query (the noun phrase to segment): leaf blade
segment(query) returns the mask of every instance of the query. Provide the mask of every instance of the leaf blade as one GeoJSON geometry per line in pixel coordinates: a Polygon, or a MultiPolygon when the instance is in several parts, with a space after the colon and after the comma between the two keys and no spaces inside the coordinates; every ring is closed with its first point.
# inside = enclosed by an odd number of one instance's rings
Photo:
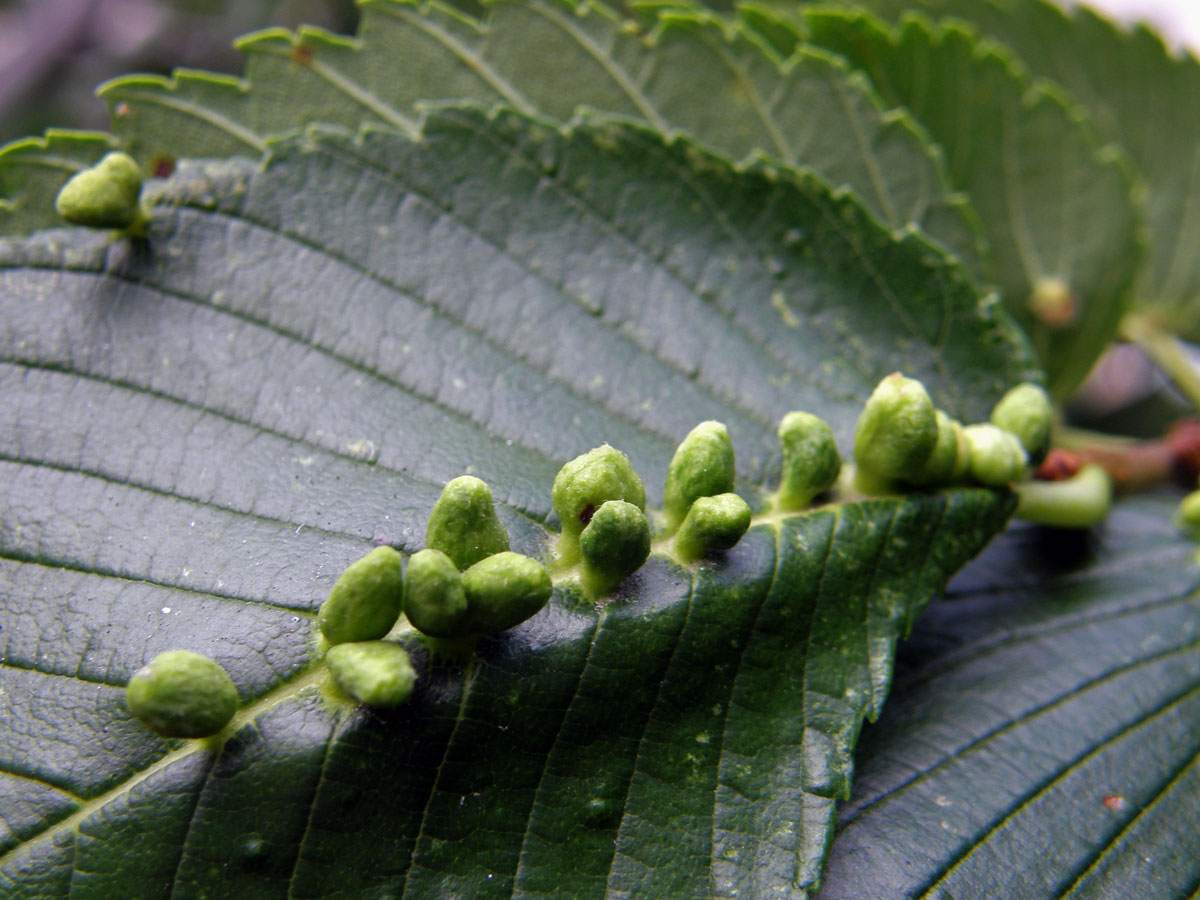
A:
{"type": "MultiPolygon", "coordinates": [[[[887,688],[893,644],[934,589],[1004,523],[1012,498],[980,489],[881,501],[761,525],[734,553],[693,573],[658,556],[603,613],[562,587],[541,618],[486,643],[474,677],[431,663],[409,632],[423,680],[412,706],[386,715],[331,713],[314,689],[321,673],[302,626],[342,567],[381,539],[413,552],[440,483],[470,467],[493,483],[516,548],[537,555],[549,535],[549,488],[557,463],[615,433],[658,495],[674,441],[708,411],[736,424],[742,491],[759,505],[773,462],[773,417],[804,396],[845,435],[876,378],[902,361],[922,372],[939,401],[967,416],[1030,372],[1019,336],[952,263],[917,236],[899,242],[848,198],[832,196],[820,182],[734,168],[688,142],[602,119],[561,132],[507,113],[449,110],[430,115],[418,143],[390,132],[313,132],[278,146],[264,171],[242,161],[184,165],[165,189],[147,247],[67,229],[4,245],[0,280],[2,373],[20,401],[9,406],[0,553],[15,579],[10,616],[28,609],[42,569],[67,564],[125,618],[126,633],[105,640],[96,617],[62,615],[72,595],[57,592],[36,626],[16,631],[27,650],[5,672],[84,659],[112,685],[81,685],[83,762],[61,751],[39,758],[42,779],[69,785],[88,802],[0,856],[5,889],[105,893],[166,872],[178,894],[360,896],[383,887],[423,897],[452,882],[483,896],[535,891],[551,865],[586,893],[613,890],[662,852],[652,777],[665,772],[691,811],[711,802],[719,775],[745,789],[742,760],[759,745],[763,720],[780,734],[752,789],[785,802],[742,804],[731,787],[716,812],[728,857],[654,875],[673,885],[812,884],[861,715],[875,711],[887,688]],[[115,686],[160,642],[179,639],[154,606],[170,597],[171,615],[208,624],[190,638],[228,663],[247,702],[220,757],[152,738],[126,717],[115,686]],[[805,655],[785,658],[794,684],[765,710],[688,705],[735,633],[740,670],[711,686],[751,702],[760,664],[783,654],[776,626],[825,656],[822,673],[808,673],[805,655]],[[810,806],[808,827],[762,866],[745,851],[797,804],[810,806]],[[848,350],[825,339],[830,310],[870,310],[875,327],[848,350]],[[578,765],[606,759],[595,808],[572,805],[578,765]],[[852,611],[870,630],[869,645],[835,639],[852,611]],[[655,752],[647,735],[682,732],[675,759],[655,752]],[[563,814],[595,839],[556,845],[563,814]],[[288,797],[284,814],[252,799],[264,783],[288,797]],[[614,694],[640,712],[607,733],[614,694]],[[45,638],[70,648],[43,664],[29,649],[45,638]],[[787,537],[789,577],[776,576],[775,530],[787,537]],[[832,551],[828,567],[798,552],[824,537],[832,551]],[[769,380],[826,363],[821,382],[769,380]],[[123,844],[136,869],[104,855],[105,837],[123,844]],[[776,293],[807,328],[781,327],[776,293]],[[824,588],[799,583],[818,567],[833,574],[824,588]],[[75,623],[69,638],[46,632],[61,620],[75,623]],[[707,751],[694,779],[690,750],[707,751]],[[596,373],[623,387],[593,386],[596,373]]],[[[714,841],[712,824],[665,808],[666,820],[688,822],[693,845],[714,841]]],[[[22,741],[45,741],[60,722],[13,715],[31,729],[22,741]]],[[[53,708],[57,696],[38,672],[30,702],[53,708]]],[[[7,734],[0,767],[8,769],[24,745],[7,734]]]]}
{"type": "Polygon", "coordinates": [[[885,115],[869,86],[826,54],[801,49],[782,65],[753,33],[697,10],[665,10],[650,34],[639,34],[602,3],[575,5],[557,0],[494,4],[484,22],[436,2],[423,5],[391,0],[365,5],[360,39],[348,39],[316,28],[270,29],[247,36],[237,44],[248,58],[245,80],[181,70],[169,79],[140,76],[109,82],[99,90],[111,109],[114,130],[126,148],[147,166],[184,157],[220,157],[260,150],[264,141],[317,121],[357,128],[360,123],[384,122],[413,137],[415,104],[443,99],[499,103],[566,122],[580,106],[641,118],[665,133],[683,130],[739,161],[761,151],[820,173],[834,185],[846,185],[897,231],[915,222],[976,270],[981,251],[977,228],[961,197],[949,189],[941,159],[903,115],[885,115]]]}
{"type": "Polygon", "coordinates": [[[1032,529],[1013,529],[961,575],[947,602],[929,612],[931,628],[912,649],[878,729],[865,729],[855,794],[842,812],[824,897],[857,896],[879,890],[921,896],[976,897],[1009,890],[1030,897],[1100,897],[1127,889],[1166,897],[1193,889],[1196,867],[1168,824],[1172,810],[1195,801],[1195,720],[1197,664],[1194,611],[1197,578],[1194,543],[1177,533],[1169,518],[1174,499],[1158,497],[1124,500],[1097,541],[1051,538],[1032,529]],[[879,828],[884,818],[912,816],[913,829],[879,828]],[[999,853],[1010,862],[982,878],[980,868],[999,853]],[[924,847],[914,853],[918,830],[924,847]]]}
{"type": "Polygon", "coordinates": [[[988,236],[995,262],[985,278],[998,284],[1009,310],[1029,333],[1048,372],[1052,393],[1063,399],[1082,381],[1103,349],[1113,340],[1130,300],[1141,257],[1140,218],[1133,198],[1134,179],[1117,148],[1101,144],[1084,112],[1063,93],[1032,80],[1020,62],[998,46],[988,44],[962,22],[933,23],[917,16],[906,16],[893,28],[866,13],[817,9],[806,12],[807,39],[840,54],[870,77],[879,91],[892,102],[908,109],[945,151],[953,183],[970,196],[988,236]],[[1055,284],[1067,292],[1042,313],[1035,295],[1055,284]]]}

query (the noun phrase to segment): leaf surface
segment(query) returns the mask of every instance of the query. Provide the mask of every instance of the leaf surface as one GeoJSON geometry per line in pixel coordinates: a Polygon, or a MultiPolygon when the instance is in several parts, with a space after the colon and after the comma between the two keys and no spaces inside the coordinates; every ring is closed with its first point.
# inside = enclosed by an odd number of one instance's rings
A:
{"type": "Polygon", "coordinates": [[[54,199],[62,184],[73,175],[91,165],[118,145],[114,137],[102,133],[60,130],[51,130],[42,139],[32,138],[14,142],[0,148],[0,234],[27,233],[37,229],[62,224],[54,206],[54,199]]]}
{"type": "MultiPolygon", "coordinates": [[[[755,35],[701,11],[666,10],[644,34],[603,4],[540,0],[494,3],[483,22],[445,5],[376,0],[364,6],[359,38],[353,40],[314,28],[268,30],[242,38],[238,45],[247,58],[245,80],[181,70],[172,77],[138,76],[114,80],[99,91],[110,106],[115,135],[150,170],[181,157],[259,156],[268,137],[291,132],[310,122],[335,123],[353,129],[366,122],[385,124],[411,136],[416,126],[416,105],[424,101],[463,100],[502,104],[564,122],[581,106],[637,118],[665,133],[682,131],[738,161],[763,153],[783,164],[813,170],[835,186],[847,186],[881,219],[897,230],[915,223],[978,271],[979,236],[961,197],[950,189],[942,161],[904,114],[886,113],[866,81],[824,52],[802,49],[782,63],[755,35]]],[[[13,231],[28,226],[13,219],[13,231]]]]}
{"type": "Polygon", "coordinates": [[[1097,536],[1055,535],[1030,527],[1010,529],[953,583],[945,601],[932,607],[898,662],[894,691],[879,722],[863,730],[853,797],[841,808],[822,900],[869,897],[1041,898],[1192,897],[1200,881],[1200,863],[1194,851],[1194,813],[1200,802],[1200,576],[1195,545],[1170,523],[1179,499],[1167,496],[1123,501],[1097,536]]]}
{"type": "MultiPolygon", "coordinates": [[[[1200,339],[1200,255],[1194,252],[1200,228],[1200,62],[1192,54],[1171,52],[1157,33],[1142,24],[1125,29],[1081,4],[1068,11],[1047,0],[922,0],[917,4],[931,13],[965,18],[986,35],[1015,49],[1033,73],[1063,86],[1086,107],[1104,139],[1119,144],[1133,160],[1144,183],[1148,253],[1135,285],[1134,306],[1150,312],[1166,329],[1190,339],[1200,339]]],[[[889,12],[898,15],[900,10],[885,2],[889,12]]]]}
{"type": "Polygon", "coordinates": [[[1010,310],[1030,334],[1047,369],[1052,390],[1060,399],[1069,396],[1116,334],[1140,260],[1140,234],[1131,174],[1116,147],[1102,144],[1083,111],[1060,92],[1033,81],[1019,61],[1004,48],[981,41],[975,32],[961,23],[936,24],[911,16],[892,29],[867,13],[817,9],[807,12],[808,39],[841,55],[870,77],[885,99],[910,111],[945,153],[953,184],[968,194],[991,245],[995,265],[988,274],[1000,288],[1010,310]],[[1066,290],[1050,312],[1035,313],[1034,292],[1057,283],[1066,290]]]}
{"type": "Polygon", "coordinates": [[[184,165],[163,185],[147,245],[68,228],[1,245],[0,624],[3,630],[0,786],[6,809],[0,840],[0,891],[8,897],[411,897],[800,895],[815,883],[862,716],[877,716],[889,683],[893,647],[930,596],[1004,524],[1012,499],[990,490],[962,490],[828,506],[792,517],[771,513],[766,495],[777,467],[774,422],[792,407],[824,415],[846,446],[857,410],[880,375],[899,367],[922,378],[950,413],[978,420],[1008,384],[1032,376],[1017,333],[956,266],[916,235],[899,242],[849,198],[766,169],[737,170],[686,141],[603,120],[561,132],[513,114],[449,110],[430,115],[417,142],[390,131],[315,131],[275,146],[265,169],[237,161],[184,165]],[[610,604],[586,603],[561,579],[550,607],[522,626],[486,641],[468,666],[432,661],[413,632],[399,628],[421,675],[413,702],[392,714],[350,709],[329,700],[310,636],[313,614],[342,568],[381,541],[416,551],[442,482],[468,471],[492,483],[515,550],[540,556],[554,532],[549,486],[560,463],[606,440],[630,453],[657,505],[674,443],[701,418],[725,420],[737,446],[740,489],[758,511],[754,528],[732,552],[684,569],[662,547],[610,604]],[[156,738],[127,716],[120,686],[146,659],[173,646],[208,652],[231,672],[245,702],[222,749],[156,738]]]}

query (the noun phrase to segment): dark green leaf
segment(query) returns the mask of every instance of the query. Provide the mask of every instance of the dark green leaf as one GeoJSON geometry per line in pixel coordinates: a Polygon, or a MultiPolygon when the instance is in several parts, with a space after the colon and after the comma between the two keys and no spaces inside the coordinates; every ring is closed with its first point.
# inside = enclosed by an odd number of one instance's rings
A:
{"type": "Polygon", "coordinates": [[[862,715],[876,716],[888,687],[893,646],[934,591],[1004,523],[1011,498],[980,489],[836,505],[784,518],[763,506],[777,464],[773,428],[782,412],[800,406],[826,416],[844,442],[875,379],[898,366],[924,379],[940,404],[961,417],[980,418],[1006,385],[1031,375],[1014,330],[977,298],[961,271],[917,236],[898,242],[848,198],[759,169],[741,173],[685,141],[603,121],[562,134],[512,115],[449,110],[430,118],[418,143],[389,132],[314,132],[276,147],[265,170],[238,161],[184,166],[164,185],[147,245],[68,228],[0,246],[0,416],[0,625],[4,632],[0,778],[5,804],[0,890],[6,897],[496,897],[514,895],[696,897],[798,892],[814,884],[862,715]],[[560,462],[607,439],[631,454],[657,505],[673,444],[703,417],[726,421],[738,451],[741,491],[759,511],[754,528],[734,551],[687,570],[659,551],[610,604],[594,605],[560,582],[550,607],[521,627],[485,642],[469,667],[433,663],[412,632],[401,628],[421,675],[412,704],[384,716],[327,701],[310,637],[313,612],[342,568],[380,541],[415,551],[444,480],[469,471],[491,482],[515,550],[540,555],[553,532],[549,485],[560,462]],[[245,702],[223,749],[157,739],[127,716],[120,686],[147,658],[172,646],[204,651],[228,667],[245,702]]]}
{"type": "Polygon", "coordinates": [[[1056,534],[1032,527],[1009,530],[952,585],[947,600],[932,607],[901,655],[892,696],[879,722],[863,730],[853,797],[841,807],[822,900],[871,897],[1019,898],[1169,898],[1193,896],[1200,881],[1200,859],[1195,852],[1194,816],[1200,802],[1200,581],[1196,546],[1171,524],[1178,497],[1125,500],[1096,535],[1056,534]]]}

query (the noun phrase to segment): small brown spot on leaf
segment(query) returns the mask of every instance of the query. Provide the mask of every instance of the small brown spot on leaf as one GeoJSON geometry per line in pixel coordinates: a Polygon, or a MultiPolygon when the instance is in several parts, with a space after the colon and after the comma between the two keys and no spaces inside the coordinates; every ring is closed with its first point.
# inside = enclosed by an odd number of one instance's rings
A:
{"type": "Polygon", "coordinates": [[[592,504],[586,504],[581,511],[579,516],[580,520],[585,526],[589,524],[597,508],[592,504]]]}
{"type": "Polygon", "coordinates": [[[151,163],[151,171],[154,177],[167,178],[175,171],[175,158],[168,156],[160,156],[153,159],[151,163]]]}
{"type": "Polygon", "coordinates": [[[122,101],[115,107],[115,115],[119,118],[127,116],[131,110],[130,105],[126,102],[122,101]]]}
{"type": "Polygon", "coordinates": [[[309,46],[301,44],[293,48],[290,55],[293,60],[299,64],[303,65],[307,65],[311,62],[313,54],[312,50],[309,46]]]}
{"type": "Polygon", "coordinates": [[[1120,812],[1124,810],[1126,806],[1126,800],[1121,794],[1106,794],[1102,801],[1106,808],[1113,812],[1120,812]]]}

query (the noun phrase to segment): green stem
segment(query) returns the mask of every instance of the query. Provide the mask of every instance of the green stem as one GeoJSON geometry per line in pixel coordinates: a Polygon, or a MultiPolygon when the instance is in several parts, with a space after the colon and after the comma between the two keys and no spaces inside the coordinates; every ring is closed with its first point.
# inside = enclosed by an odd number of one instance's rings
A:
{"type": "Polygon", "coordinates": [[[1124,452],[1140,443],[1136,438],[1094,431],[1066,425],[1059,425],[1054,428],[1052,436],[1052,446],[1062,449],[1076,451],[1089,451],[1099,449],[1116,453],[1124,452]]]}
{"type": "Polygon", "coordinates": [[[1112,482],[1104,468],[1096,464],[1089,464],[1082,467],[1076,475],[1064,481],[1029,481],[1016,484],[1014,488],[1018,495],[1018,503],[1015,516],[1034,523],[1064,528],[1089,528],[1100,523],[1107,516],[1112,504],[1112,482]]]}
{"type": "Polygon", "coordinates": [[[1193,361],[1184,342],[1145,317],[1129,316],[1122,323],[1121,329],[1123,336],[1137,346],[1164,372],[1195,407],[1200,411],[1200,373],[1193,361]]]}

